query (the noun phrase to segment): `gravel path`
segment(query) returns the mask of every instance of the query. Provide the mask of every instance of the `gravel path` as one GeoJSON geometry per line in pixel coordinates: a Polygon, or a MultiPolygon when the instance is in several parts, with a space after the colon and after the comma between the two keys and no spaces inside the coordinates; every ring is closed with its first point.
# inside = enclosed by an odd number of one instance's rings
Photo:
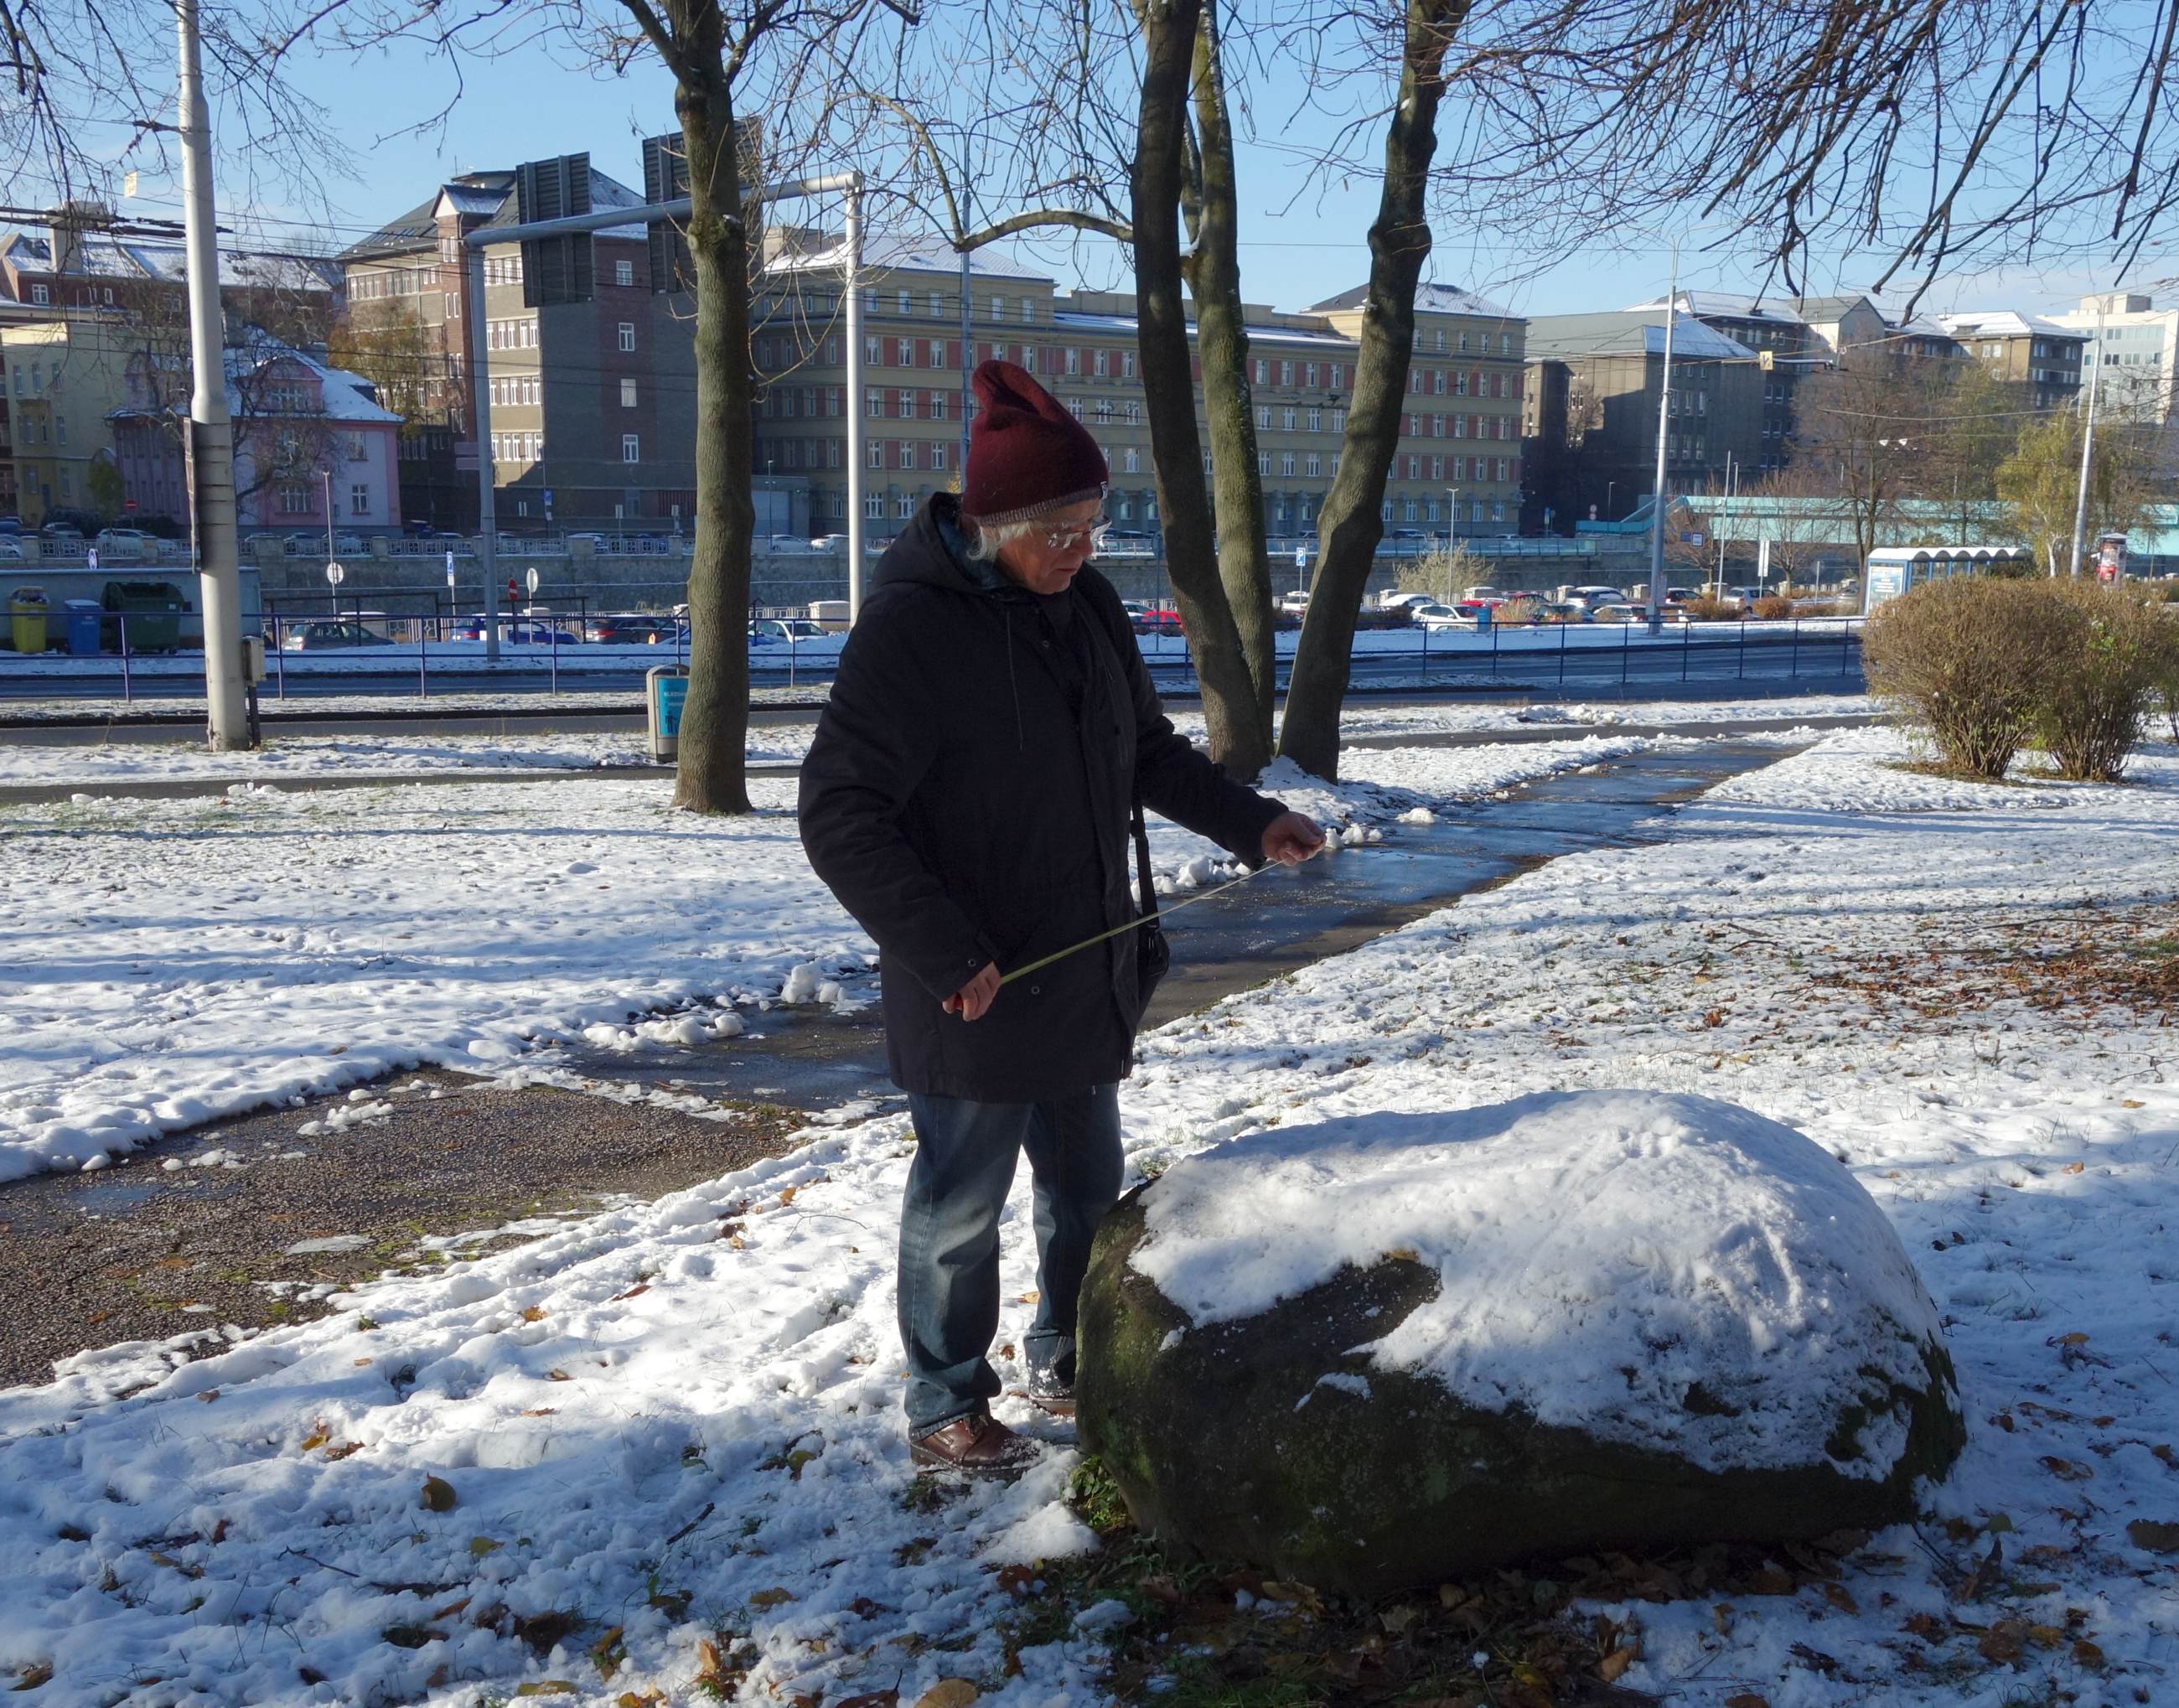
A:
{"type": "Polygon", "coordinates": [[[787,1151],[807,1118],[799,1111],[745,1106],[724,1122],[660,1106],[553,1089],[503,1090],[492,1081],[426,1068],[392,1077],[359,1101],[340,1098],[233,1118],[144,1147],[119,1166],[96,1173],[36,1176],[0,1187],[0,1386],[51,1381],[52,1362],[85,1348],[238,1325],[248,1329],[321,1315],[337,1308],[327,1290],[398,1270],[535,1238],[554,1218],[590,1212],[621,1196],[653,1198],[787,1151]],[[333,1132],[299,1130],[368,1102],[386,1106],[384,1115],[333,1132]]]}

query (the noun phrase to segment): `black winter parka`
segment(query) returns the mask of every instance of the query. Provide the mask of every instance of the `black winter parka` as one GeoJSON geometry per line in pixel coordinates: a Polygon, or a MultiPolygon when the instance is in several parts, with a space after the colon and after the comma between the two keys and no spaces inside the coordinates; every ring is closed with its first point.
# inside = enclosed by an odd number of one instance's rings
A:
{"type": "Polygon", "coordinates": [[[936,494],[881,559],[801,772],[799,825],[815,872],[878,944],[891,1077],[906,1090],[989,1101],[1040,1101],[1126,1077],[1139,1013],[1132,931],[1003,986],[983,1017],[970,1023],[940,1007],[988,963],[1015,968],[1136,917],[1129,825],[1133,799],[1256,865],[1265,830],[1285,807],[1235,783],[1172,729],[1152,688],[1124,611],[1109,581],[1085,566],[1068,594],[1072,616],[1010,582],[980,586],[947,543],[938,518],[956,525],[955,497],[936,494]]]}

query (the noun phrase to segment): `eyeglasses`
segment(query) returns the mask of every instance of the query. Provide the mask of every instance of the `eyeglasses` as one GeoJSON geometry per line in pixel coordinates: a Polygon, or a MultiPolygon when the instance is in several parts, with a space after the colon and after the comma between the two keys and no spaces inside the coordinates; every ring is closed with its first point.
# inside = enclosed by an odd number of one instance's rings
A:
{"type": "Polygon", "coordinates": [[[1046,534],[1046,546],[1054,551],[1068,550],[1086,539],[1093,552],[1102,546],[1111,527],[1110,518],[1100,516],[1090,523],[1070,528],[1052,530],[1046,534]]]}

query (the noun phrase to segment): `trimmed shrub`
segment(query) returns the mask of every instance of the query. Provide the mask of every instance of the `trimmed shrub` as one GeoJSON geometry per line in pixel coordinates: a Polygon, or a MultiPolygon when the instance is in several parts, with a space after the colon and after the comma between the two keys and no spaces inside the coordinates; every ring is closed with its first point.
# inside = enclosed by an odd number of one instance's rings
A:
{"type": "Polygon", "coordinates": [[[2062,777],[2074,781],[2118,781],[2173,663],[2175,622],[2160,601],[2153,603],[2135,590],[2067,578],[2047,583],[2048,616],[2059,655],[2035,712],[2036,744],[2051,756],[2062,777]]]}
{"type": "Polygon", "coordinates": [[[1783,620],[1793,618],[1797,613],[1797,602],[1788,596],[1771,596],[1758,599],[1753,606],[1753,614],[1761,620],[1783,620]]]}
{"type": "Polygon", "coordinates": [[[1733,601],[1703,596],[1688,601],[1680,607],[1685,619],[1693,622],[1736,622],[1742,619],[1742,608],[1733,601]]]}
{"type": "Polygon", "coordinates": [[[1958,576],[1923,583],[1882,607],[1863,630],[1863,658],[1869,686],[1908,725],[1934,744],[1946,768],[1973,777],[1999,780],[2035,728],[2056,662],[2056,604],[2047,583],[1958,576]]]}

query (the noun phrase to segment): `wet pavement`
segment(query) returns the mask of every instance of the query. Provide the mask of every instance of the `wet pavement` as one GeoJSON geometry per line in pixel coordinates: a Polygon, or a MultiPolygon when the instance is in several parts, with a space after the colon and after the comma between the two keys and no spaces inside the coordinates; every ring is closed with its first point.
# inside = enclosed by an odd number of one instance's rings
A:
{"type": "MultiPolygon", "coordinates": [[[[1780,745],[1719,740],[1693,749],[1645,753],[1521,787],[1506,796],[1446,811],[1434,827],[1399,826],[1387,841],[1342,850],[1294,869],[1268,871],[1238,888],[1174,913],[1167,923],[1174,966],[1154,997],[1145,1024],[1154,1027],[1299,967],[1340,953],[1551,859],[1582,849],[1660,839],[1638,827],[1718,783],[1784,756],[1780,745]]],[[[874,977],[853,991],[868,1006],[848,1014],[815,1008],[775,1008],[751,1017],[748,1033],[690,1048],[657,1044],[623,1052],[577,1046],[551,1051],[544,1059],[586,1074],[683,1091],[816,1108],[861,1101],[887,1107],[901,1100],[887,1079],[874,977]]]]}
{"type": "MultiPolygon", "coordinates": [[[[239,1333],[331,1311],[355,1282],[525,1238],[619,1197],[658,1197],[791,1148],[810,1112],[894,1107],[872,980],[859,1013],[798,1007],[752,1013],[744,1035],[694,1048],[649,1044],[628,1052],[563,1045],[524,1057],[524,1072],[554,1074],[562,1085],[512,1088],[491,1079],[425,1068],[302,1107],[266,1108],[163,1139],[96,1174],[45,1175],[0,1185],[0,1384],[49,1380],[51,1361],[87,1348],[222,1329],[239,1333]],[[356,1125],[328,1116],[382,1104],[356,1125]]],[[[1172,916],[1174,964],[1147,1017],[1153,1026],[1359,943],[1570,851],[1659,840],[1649,821],[1719,782],[1785,756],[1786,747],[1726,740],[1638,755],[1441,813],[1435,826],[1399,826],[1389,839],[1264,875],[1172,916]]]]}

